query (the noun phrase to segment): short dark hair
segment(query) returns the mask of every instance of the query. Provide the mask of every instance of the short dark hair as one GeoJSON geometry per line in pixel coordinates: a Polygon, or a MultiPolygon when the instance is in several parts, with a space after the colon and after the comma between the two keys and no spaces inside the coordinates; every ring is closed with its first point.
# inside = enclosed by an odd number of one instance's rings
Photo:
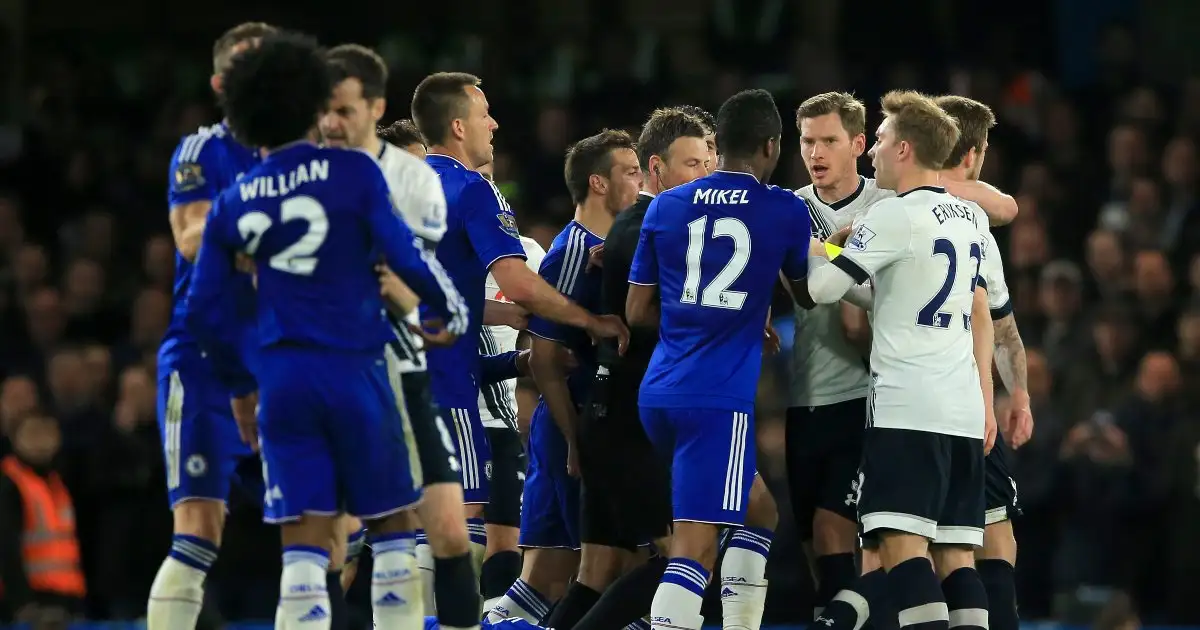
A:
{"type": "Polygon", "coordinates": [[[934,98],[935,103],[944,111],[957,120],[960,133],[958,140],[952,149],[943,166],[945,168],[953,168],[962,163],[972,147],[978,152],[982,151],[989,131],[996,123],[996,117],[988,106],[978,101],[966,97],[954,95],[944,95],[934,98]]]}
{"type": "Polygon", "coordinates": [[[612,151],[622,149],[635,149],[634,141],[626,131],[605,129],[599,133],[580,140],[567,149],[564,168],[564,179],[574,204],[582,204],[587,197],[590,189],[589,180],[591,175],[609,176],[613,164],[612,151]]]}
{"type": "Polygon", "coordinates": [[[425,140],[414,122],[409,119],[400,119],[386,126],[380,125],[377,130],[378,136],[385,141],[402,148],[414,144],[418,144],[425,145],[425,140]]]}
{"type": "Polygon", "coordinates": [[[715,132],[716,126],[716,119],[712,113],[698,106],[692,105],[680,105],[675,108],[698,118],[710,133],[715,132]]]}
{"type": "Polygon", "coordinates": [[[806,118],[814,118],[830,114],[837,114],[843,127],[851,138],[865,132],[866,106],[851,93],[845,92],[827,92],[810,97],[802,102],[796,112],[796,126],[799,130],[801,121],[806,118]]]}
{"type": "Polygon", "coordinates": [[[411,108],[413,120],[423,136],[433,145],[441,144],[447,140],[450,124],[454,119],[466,116],[468,100],[465,88],[481,85],[481,79],[473,74],[458,72],[443,72],[430,75],[421,81],[414,92],[411,108]]]}
{"type": "Polygon", "coordinates": [[[379,54],[367,47],[356,44],[342,44],[329,50],[326,54],[331,66],[334,85],[351,78],[357,79],[362,85],[362,94],[364,98],[371,100],[385,97],[389,73],[387,64],[379,54]]]}
{"type": "Polygon", "coordinates": [[[246,22],[231,28],[221,35],[214,43],[212,51],[214,74],[223,74],[228,68],[233,56],[233,49],[243,43],[277,33],[279,29],[264,22],[246,22]]]}
{"type": "Polygon", "coordinates": [[[724,156],[749,157],[761,150],[768,141],[780,138],[782,133],[782,124],[779,111],[772,96],[768,91],[760,89],[751,89],[739,92],[728,99],[719,109],[716,121],[716,143],[720,154],[724,156]]]}
{"type": "Polygon", "coordinates": [[[692,137],[703,139],[708,132],[702,119],[688,112],[681,106],[671,108],[661,108],[654,111],[643,127],[637,141],[637,152],[640,165],[643,170],[649,169],[649,159],[653,154],[665,159],[672,144],[678,139],[684,137],[692,137]]]}
{"type": "Polygon", "coordinates": [[[224,87],[226,115],[235,137],[245,145],[253,147],[275,147],[304,138],[316,124],[318,118],[327,106],[332,86],[330,70],[323,51],[313,38],[297,33],[278,33],[264,38],[259,46],[237,56],[226,74],[224,87]]]}

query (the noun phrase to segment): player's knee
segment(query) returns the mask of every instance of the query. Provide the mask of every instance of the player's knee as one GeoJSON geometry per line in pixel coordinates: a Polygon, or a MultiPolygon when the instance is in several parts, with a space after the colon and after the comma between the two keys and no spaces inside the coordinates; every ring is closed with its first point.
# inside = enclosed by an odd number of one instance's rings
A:
{"type": "Polygon", "coordinates": [[[714,566],[717,554],[717,530],[716,526],[704,523],[686,522],[677,522],[672,536],[670,558],[684,557],[697,561],[703,566],[710,569],[714,566]]]}
{"type": "Polygon", "coordinates": [[[393,534],[413,531],[413,517],[409,510],[405,510],[379,519],[372,520],[366,523],[367,530],[373,535],[393,534]]]}
{"type": "Polygon", "coordinates": [[[579,564],[578,579],[581,583],[600,592],[619,577],[625,565],[625,558],[633,553],[623,549],[585,543],[582,547],[579,564]]]}
{"type": "Polygon", "coordinates": [[[485,528],[487,535],[487,556],[506,551],[519,551],[518,541],[520,532],[519,528],[502,525],[486,524],[485,528]]]}
{"type": "Polygon", "coordinates": [[[778,523],[778,510],[777,505],[772,495],[760,476],[756,475],[752,484],[745,522],[746,526],[766,529],[774,531],[778,523]]]}
{"type": "Polygon", "coordinates": [[[1017,543],[1011,521],[1006,520],[985,526],[983,541],[983,546],[975,550],[974,556],[976,560],[1004,560],[1015,567],[1017,556],[1017,543]]]}
{"type": "Polygon", "coordinates": [[[464,512],[467,519],[482,519],[484,516],[484,510],[485,506],[482,504],[472,504],[468,505],[464,505],[464,512]]]}
{"type": "Polygon", "coordinates": [[[861,558],[860,563],[861,567],[860,574],[865,575],[873,571],[883,568],[882,560],[877,548],[873,547],[863,547],[861,551],[861,558]]]}
{"type": "Polygon", "coordinates": [[[176,505],[173,511],[174,533],[194,536],[208,540],[220,545],[225,518],[225,507],[223,503],[215,500],[189,500],[176,505]]]}
{"type": "Polygon", "coordinates": [[[540,549],[525,549],[521,579],[535,590],[553,601],[562,596],[570,579],[575,576],[579,568],[579,552],[567,549],[544,548],[540,549]]]}
{"type": "Polygon", "coordinates": [[[303,514],[298,521],[283,524],[280,529],[282,546],[286,547],[293,546],[309,546],[319,548],[331,553],[331,542],[338,529],[336,516],[325,516],[309,514],[303,514]]]}
{"type": "Polygon", "coordinates": [[[936,544],[930,546],[929,551],[939,578],[944,579],[959,568],[974,568],[974,547],[967,545],[954,545],[936,544]]]}
{"type": "Polygon", "coordinates": [[[878,541],[878,551],[884,567],[889,570],[899,564],[908,560],[926,557],[929,551],[929,540],[920,535],[898,530],[876,530],[875,534],[878,541]]]}
{"type": "Polygon", "coordinates": [[[852,521],[831,511],[823,509],[816,509],[813,519],[813,530],[812,547],[813,553],[817,556],[846,553],[853,553],[857,545],[857,525],[852,521]]]}
{"type": "Polygon", "coordinates": [[[424,514],[423,522],[427,541],[436,557],[453,557],[467,553],[470,549],[470,544],[466,522],[459,511],[452,509],[424,514]]]}

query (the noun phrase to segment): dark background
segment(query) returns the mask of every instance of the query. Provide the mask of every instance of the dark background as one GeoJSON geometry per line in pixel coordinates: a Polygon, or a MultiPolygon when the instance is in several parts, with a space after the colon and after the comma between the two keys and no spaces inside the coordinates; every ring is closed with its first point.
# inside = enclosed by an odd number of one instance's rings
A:
{"type": "MultiPolygon", "coordinates": [[[[797,104],[810,94],[833,89],[852,90],[867,103],[875,126],[878,95],[891,87],[961,93],[991,104],[1001,122],[992,135],[984,178],[1018,197],[1020,217],[998,233],[1020,325],[1030,353],[1030,385],[1037,427],[1033,441],[1016,454],[1024,517],[1018,519],[1021,616],[1086,622],[1107,605],[1106,625],[1129,621],[1130,601],[1146,622],[1200,623],[1200,578],[1200,395],[1200,201],[1200,43],[1200,3],[1181,0],[858,1],[828,0],[512,0],[496,2],[315,3],[0,0],[0,161],[0,426],[30,400],[22,389],[29,379],[65,429],[61,465],[77,504],[90,587],[89,614],[95,618],[138,618],[170,535],[154,401],[154,355],[169,315],[172,256],[164,192],[169,155],[181,136],[220,119],[208,89],[211,43],[225,28],[251,18],[309,31],[330,44],[356,42],[376,47],[391,65],[389,118],[404,117],[415,82],[432,70],[461,70],[480,74],[498,122],[496,175],[525,232],[547,245],[573,211],[561,176],[566,144],[605,126],[635,128],[655,106],[688,103],[712,108],[744,86],[772,89],[788,123],[797,104]]],[[[222,558],[209,583],[212,611],[230,619],[271,616],[278,572],[278,538],[249,506],[235,506],[222,558]]],[[[784,515],[770,563],[769,622],[803,622],[810,594],[806,569],[793,538],[781,473],[784,354],[765,375],[759,414],[760,461],[784,515]]],[[[808,181],[790,150],[773,183],[797,188],[808,181]]],[[[786,302],[775,310],[786,334],[786,302]]],[[[795,147],[795,131],[788,128],[784,146],[795,147]]]]}

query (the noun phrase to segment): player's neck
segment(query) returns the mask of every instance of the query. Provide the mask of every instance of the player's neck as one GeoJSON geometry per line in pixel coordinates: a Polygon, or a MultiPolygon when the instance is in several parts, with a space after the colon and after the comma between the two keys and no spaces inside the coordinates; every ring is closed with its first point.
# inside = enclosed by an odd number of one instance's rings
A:
{"type": "Polygon", "coordinates": [[[761,183],[763,180],[762,174],[756,169],[751,160],[740,158],[734,158],[725,156],[721,156],[718,161],[717,171],[740,173],[748,174],[754,177],[761,183]]]}
{"type": "Polygon", "coordinates": [[[383,145],[383,141],[376,134],[369,134],[361,148],[365,152],[372,156],[379,157],[381,153],[383,145]]]}
{"type": "Polygon", "coordinates": [[[899,194],[903,194],[917,188],[924,187],[935,187],[939,186],[939,171],[920,169],[915,169],[910,172],[897,178],[895,193],[899,194]]]}
{"type": "Polygon", "coordinates": [[[615,219],[606,207],[603,198],[591,196],[582,203],[575,207],[574,221],[580,224],[590,232],[605,239],[615,219]]]}
{"type": "Polygon", "coordinates": [[[855,170],[851,175],[840,180],[830,187],[820,187],[816,188],[818,194],[821,200],[827,204],[835,204],[848,197],[858,191],[861,183],[860,177],[855,170]]]}
{"type": "Polygon", "coordinates": [[[472,163],[465,150],[460,146],[434,144],[429,147],[427,151],[428,155],[440,155],[452,158],[459,162],[470,170],[476,170],[477,166],[472,163]]]}
{"type": "Polygon", "coordinates": [[[946,169],[940,172],[940,179],[957,182],[965,182],[969,180],[966,169],[961,167],[955,167],[957,168],[946,169]]]}

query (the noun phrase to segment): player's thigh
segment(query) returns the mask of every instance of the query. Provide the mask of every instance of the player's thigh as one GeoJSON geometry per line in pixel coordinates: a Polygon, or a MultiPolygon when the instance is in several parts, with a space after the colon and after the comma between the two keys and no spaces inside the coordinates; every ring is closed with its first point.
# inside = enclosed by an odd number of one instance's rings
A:
{"type": "Polygon", "coordinates": [[[723,525],[744,525],[756,464],[756,455],[753,413],[706,409],[671,409],[642,407],[641,414],[648,436],[660,451],[667,443],[668,436],[674,440],[671,468],[673,515],[674,520],[723,525]]]}
{"type": "MultiPolygon", "coordinates": [[[[347,512],[368,521],[388,516],[415,504],[420,497],[420,464],[415,441],[404,406],[395,396],[396,389],[385,365],[369,362],[358,367],[357,372],[331,383],[326,395],[331,402],[327,428],[333,438],[338,483],[344,497],[347,512]]],[[[344,366],[342,373],[348,372],[351,366],[344,366]]]]}
{"type": "Polygon", "coordinates": [[[425,487],[445,483],[461,484],[460,466],[456,452],[455,441],[435,402],[430,386],[429,374],[424,371],[399,374],[401,392],[413,436],[415,440],[421,466],[421,479],[425,487]]]}
{"type": "Polygon", "coordinates": [[[786,438],[786,461],[792,509],[802,541],[813,539],[814,519],[819,508],[852,523],[857,519],[857,513],[854,498],[859,466],[862,456],[863,433],[866,421],[866,402],[862,398],[827,405],[807,407],[792,407],[787,410],[786,438]]]}
{"type": "Polygon", "coordinates": [[[985,515],[984,487],[985,483],[983,440],[948,435],[946,440],[949,444],[950,460],[947,489],[938,521],[937,533],[933,543],[941,545],[950,545],[976,547],[982,546],[985,515]]]}
{"type": "Polygon", "coordinates": [[[492,453],[491,491],[488,502],[484,509],[485,520],[488,524],[515,528],[520,526],[521,500],[526,471],[524,450],[519,433],[514,429],[505,427],[490,428],[485,428],[492,453]]]}
{"type": "Polygon", "coordinates": [[[1011,452],[1003,436],[998,434],[992,451],[985,458],[985,526],[1006,521],[1020,514],[1020,508],[1016,483],[1012,476],[1009,465],[1011,456],[1011,452]]]}
{"type": "Polygon", "coordinates": [[[485,505],[488,501],[490,483],[487,474],[491,460],[491,453],[486,434],[478,410],[478,397],[459,397],[453,400],[442,401],[443,417],[454,441],[460,467],[460,477],[463,489],[465,503],[469,505],[485,505]]]}
{"type": "Polygon", "coordinates": [[[590,398],[579,417],[577,431],[578,457],[581,484],[580,493],[580,537],[583,544],[634,549],[637,542],[623,539],[618,527],[616,510],[619,499],[620,481],[616,476],[617,460],[624,459],[624,455],[617,450],[613,432],[621,429],[617,427],[619,410],[612,396],[612,385],[609,374],[597,374],[593,382],[590,398]]]}
{"type": "Polygon", "coordinates": [[[564,518],[564,511],[560,498],[561,477],[567,477],[565,462],[539,455],[531,445],[523,493],[520,523],[519,546],[528,549],[574,549],[578,543],[572,538],[572,532],[564,518]]]}
{"type": "Polygon", "coordinates": [[[232,416],[229,394],[204,367],[184,367],[158,375],[157,414],[165,461],[169,501],[172,506],[191,499],[208,499],[224,501],[228,498],[231,479],[238,462],[252,453],[250,446],[242,442],[232,416]]]}
{"type": "Polygon", "coordinates": [[[936,536],[938,523],[948,486],[947,476],[950,471],[951,450],[948,436],[929,432],[901,429],[870,427],[865,432],[862,464],[860,469],[857,501],[859,518],[865,538],[873,538],[877,531],[893,530],[922,536],[931,540],[936,536]]]}

